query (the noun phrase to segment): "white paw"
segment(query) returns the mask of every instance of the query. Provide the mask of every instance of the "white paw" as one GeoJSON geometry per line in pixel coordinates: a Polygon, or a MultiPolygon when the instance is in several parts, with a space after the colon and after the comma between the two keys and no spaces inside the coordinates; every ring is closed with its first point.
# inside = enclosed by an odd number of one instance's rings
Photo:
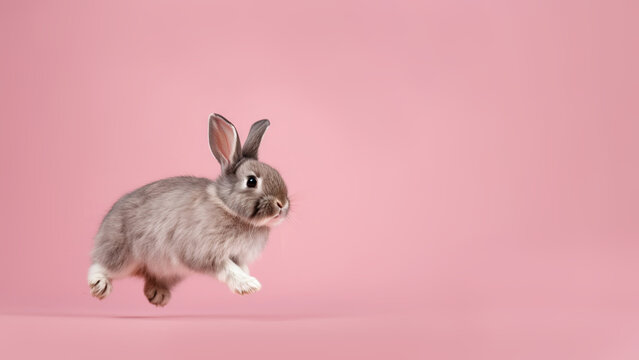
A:
{"type": "Polygon", "coordinates": [[[258,291],[262,287],[258,280],[254,277],[250,276],[245,276],[247,277],[242,277],[229,282],[229,288],[234,292],[241,295],[250,294],[258,291]]]}
{"type": "Polygon", "coordinates": [[[99,274],[94,274],[89,277],[89,283],[90,291],[91,295],[101,300],[110,294],[112,290],[112,285],[110,281],[106,276],[99,274]]]}
{"type": "Polygon", "coordinates": [[[145,287],[144,291],[145,295],[150,303],[154,305],[162,307],[168,304],[171,296],[170,290],[162,287],[151,286],[145,287]]]}
{"type": "Polygon", "coordinates": [[[89,267],[88,278],[88,282],[90,289],[90,294],[99,299],[102,299],[109,295],[112,290],[112,285],[110,280],[107,275],[108,274],[105,268],[98,264],[93,264],[89,267]]]}

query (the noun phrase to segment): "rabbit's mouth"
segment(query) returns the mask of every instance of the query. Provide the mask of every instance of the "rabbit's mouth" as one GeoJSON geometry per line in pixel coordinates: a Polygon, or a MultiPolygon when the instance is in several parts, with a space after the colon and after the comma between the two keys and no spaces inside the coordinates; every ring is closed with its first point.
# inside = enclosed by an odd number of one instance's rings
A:
{"type": "Polygon", "coordinates": [[[250,217],[252,223],[258,226],[272,226],[281,223],[288,213],[289,205],[288,199],[281,201],[271,196],[265,196],[256,201],[254,208],[250,217]]]}
{"type": "Polygon", "coordinates": [[[259,217],[259,220],[254,217],[251,221],[252,224],[259,227],[262,226],[273,226],[278,225],[284,220],[285,216],[285,215],[281,210],[280,212],[276,214],[271,216],[267,216],[259,217]]]}
{"type": "Polygon", "coordinates": [[[283,221],[285,217],[282,211],[279,212],[279,213],[272,217],[271,217],[267,223],[268,226],[274,226],[278,225],[283,221]]]}

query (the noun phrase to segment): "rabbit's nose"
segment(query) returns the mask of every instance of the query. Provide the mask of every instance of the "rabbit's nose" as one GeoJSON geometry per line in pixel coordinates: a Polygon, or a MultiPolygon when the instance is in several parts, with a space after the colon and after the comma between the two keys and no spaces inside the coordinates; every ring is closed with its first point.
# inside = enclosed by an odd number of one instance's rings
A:
{"type": "Polygon", "coordinates": [[[283,206],[281,202],[282,201],[277,200],[276,202],[277,206],[281,209],[283,208],[283,206]]]}

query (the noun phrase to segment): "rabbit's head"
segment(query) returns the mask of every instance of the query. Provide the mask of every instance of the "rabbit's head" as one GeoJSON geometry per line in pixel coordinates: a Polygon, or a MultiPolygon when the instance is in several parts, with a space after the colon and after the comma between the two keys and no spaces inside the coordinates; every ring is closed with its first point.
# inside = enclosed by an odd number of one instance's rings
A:
{"type": "Polygon", "coordinates": [[[286,184],[277,170],[262,162],[258,161],[258,150],[263,135],[270,124],[269,120],[260,120],[253,124],[242,148],[237,131],[233,124],[220,115],[212,114],[209,119],[209,142],[211,151],[222,167],[222,173],[216,181],[218,197],[233,213],[250,223],[257,226],[268,226],[278,224],[286,217],[290,208],[286,184]]]}

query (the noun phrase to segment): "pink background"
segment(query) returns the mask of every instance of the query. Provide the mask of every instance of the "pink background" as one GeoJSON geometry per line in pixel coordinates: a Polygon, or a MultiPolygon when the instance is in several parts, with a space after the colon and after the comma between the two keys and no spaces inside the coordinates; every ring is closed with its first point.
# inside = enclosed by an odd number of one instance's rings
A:
{"type": "Polygon", "coordinates": [[[553,358],[636,359],[639,355],[638,215],[639,93],[637,5],[620,1],[402,1],[138,2],[1,2],[0,7],[0,168],[0,354],[39,356],[72,352],[79,356],[110,357],[116,353],[176,358],[190,350],[192,356],[240,355],[351,356],[463,358],[553,358]],[[254,296],[238,297],[214,279],[196,275],[176,287],[170,304],[161,310],[146,303],[140,279],[116,281],[114,292],[101,303],[89,296],[86,278],[92,238],[109,206],[124,193],[158,178],[186,174],[215,177],[220,170],[207,145],[207,115],[218,111],[235,123],[243,140],[252,122],[267,117],[273,123],[262,143],[261,158],[281,170],[294,200],[290,219],[274,230],[267,249],[251,269],[264,287],[254,296]]]}

